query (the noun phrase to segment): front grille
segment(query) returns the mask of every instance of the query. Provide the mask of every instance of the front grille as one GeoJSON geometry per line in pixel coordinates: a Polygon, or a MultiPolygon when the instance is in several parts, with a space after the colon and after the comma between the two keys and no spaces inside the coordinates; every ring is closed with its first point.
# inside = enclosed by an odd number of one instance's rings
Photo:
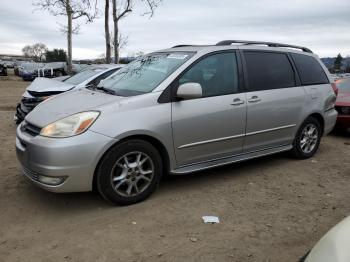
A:
{"type": "Polygon", "coordinates": [[[29,134],[32,136],[36,136],[40,134],[41,128],[38,127],[30,123],[25,121],[25,123],[24,121],[21,127],[21,131],[29,134]]]}
{"type": "Polygon", "coordinates": [[[42,100],[41,99],[33,98],[23,98],[21,101],[21,106],[23,111],[29,112],[33,110],[41,101],[42,103],[42,100]]]}
{"type": "Polygon", "coordinates": [[[22,165],[22,170],[25,175],[30,178],[36,181],[39,181],[39,175],[33,171],[23,166],[22,165]]]}

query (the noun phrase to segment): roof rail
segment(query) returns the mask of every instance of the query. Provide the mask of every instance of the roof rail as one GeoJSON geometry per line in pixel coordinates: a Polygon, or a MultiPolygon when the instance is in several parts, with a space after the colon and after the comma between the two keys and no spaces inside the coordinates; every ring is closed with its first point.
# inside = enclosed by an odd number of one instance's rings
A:
{"type": "Polygon", "coordinates": [[[265,45],[271,47],[284,47],[291,48],[300,49],[305,52],[309,53],[313,53],[311,50],[305,47],[298,46],[285,44],[269,42],[257,41],[236,40],[235,40],[225,40],[217,43],[216,46],[224,46],[234,44],[253,45],[265,45]]]}
{"type": "Polygon", "coordinates": [[[177,45],[172,47],[172,48],[185,47],[194,46],[192,45],[188,45],[185,44],[181,45],[177,45]]]}

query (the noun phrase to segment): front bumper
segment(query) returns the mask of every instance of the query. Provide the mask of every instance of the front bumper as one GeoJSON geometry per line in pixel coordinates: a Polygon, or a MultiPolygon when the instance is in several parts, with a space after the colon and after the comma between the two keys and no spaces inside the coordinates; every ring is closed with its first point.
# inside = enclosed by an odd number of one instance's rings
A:
{"type": "Polygon", "coordinates": [[[25,74],[23,72],[21,76],[24,81],[33,81],[37,76],[33,74],[25,74]]]}
{"type": "Polygon", "coordinates": [[[24,175],[32,181],[36,185],[48,191],[60,193],[69,192],[77,192],[92,191],[93,179],[94,172],[99,160],[109,147],[113,145],[116,141],[111,138],[88,130],[84,133],[80,135],[68,138],[49,138],[38,135],[34,136],[21,130],[21,125],[17,128],[16,145],[16,149],[17,157],[21,165],[24,175]],[[64,177],[64,182],[58,185],[50,185],[40,182],[38,178],[40,175],[48,177],[64,177]]]}

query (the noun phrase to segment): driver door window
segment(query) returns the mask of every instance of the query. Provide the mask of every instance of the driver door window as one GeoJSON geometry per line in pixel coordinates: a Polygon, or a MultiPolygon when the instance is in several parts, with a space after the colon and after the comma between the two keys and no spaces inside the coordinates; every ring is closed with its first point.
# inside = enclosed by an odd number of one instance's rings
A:
{"type": "Polygon", "coordinates": [[[222,53],[211,55],[201,60],[190,68],[179,80],[179,85],[191,82],[198,83],[202,86],[203,97],[219,96],[224,95],[233,94],[238,92],[238,77],[237,60],[235,52],[226,52],[222,53]]]}

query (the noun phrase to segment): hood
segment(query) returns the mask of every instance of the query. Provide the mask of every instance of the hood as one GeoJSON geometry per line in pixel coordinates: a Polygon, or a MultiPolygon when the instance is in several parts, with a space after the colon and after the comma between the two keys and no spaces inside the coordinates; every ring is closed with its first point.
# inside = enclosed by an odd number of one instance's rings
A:
{"type": "Polygon", "coordinates": [[[339,106],[350,106],[350,92],[339,92],[338,97],[337,95],[336,105],[339,106]]]}
{"type": "Polygon", "coordinates": [[[122,97],[111,95],[97,91],[93,91],[86,89],[79,89],[58,95],[46,100],[38,105],[37,107],[26,116],[25,120],[39,127],[43,127],[53,122],[71,115],[81,112],[92,110],[98,110],[103,106],[126,99],[125,97],[122,97]]]}
{"type": "Polygon", "coordinates": [[[69,90],[73,88],[76,85],[71,84],[68,84],[64,82],[57,81],[52,79],[44,78],[36,78],[26,89],[27,91],[40,92],[60,91],[64,92],[69,90]]]}
{"type": "Polygon", "coordinates": [[[329,231],[315,246],[311,251],[309,255],[306,260],[306,262],[350,262],[350,252],[349,248],[350,236],[350,216],[341,222],[329,231]]]}

